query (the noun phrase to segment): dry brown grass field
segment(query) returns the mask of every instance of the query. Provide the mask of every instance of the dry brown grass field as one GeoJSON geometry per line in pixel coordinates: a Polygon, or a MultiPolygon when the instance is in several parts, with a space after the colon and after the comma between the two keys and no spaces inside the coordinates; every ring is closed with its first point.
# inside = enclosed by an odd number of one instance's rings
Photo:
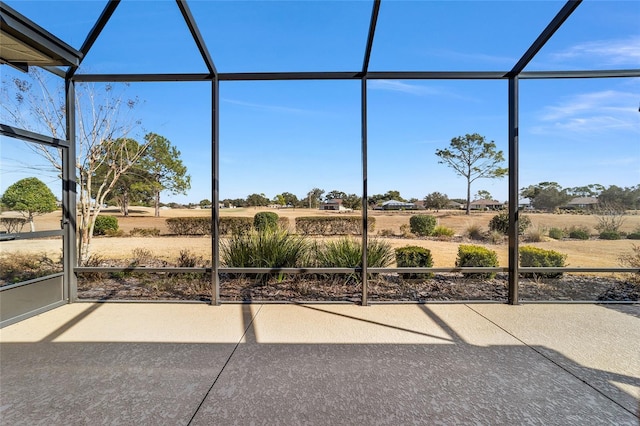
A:
{"type": "MultiPolygon", "coordinates": [[[[210,216],[211,210],[170,209],[161,211],[161,218],[153,217],[153,209],[144,207],[132,207],[129,217],[123,217],[117,209],[107,209],[101,213],[118,217],[119,227],[124,232],[124,237],[94,237],[91,253],[110,258],[129,258],[135,248],[147,249],[160,258],[175,259],[183,249],[187,249],[206,258],[211,256],[211,239],[207,237],[185,237],[167,236],[168,230],[165,221],[169,217],[210,216]],[[161,233],[161,237],[131,237],[127,236],[133,228],[158,228],[161,233]]],[[[394,247],[413,245],[425,247],[432,251],[435,267],[450,267],[454,265],[458,246],[462,244],[480,244],[497,251],[501,266],[507,266],[507,245],[505,241],[497,244],[473,241],[463,237],[467,228],[475,224],[486,230],[495,212],[474,212],[468,216],[461,211],[419,212],[436,215],[440,225],[454,229],[456,236],[452,241],[439,241],[434,239],[401,237],[401,226],[409,223],[411,212],[392,212],[370,211],[369,215],[376,220],[374,236],[384,229],[397,236],[384,238],[394,247]]],[[[543,242],[521,243],[559,251],[568,255],[567,262],[572,267],[620,267],[618,257],[631,252],[634,241],[625,239],[612,241],[593,239],[587,241],[573,240],[554,240],[547,237],[543,242]]],[[[532,222],[531,229],[568,228],[572,226],[587,226],[595,236],[598,217],[590,215],[555,214],[528,214],[532,222]]],[[[239,209],[221,209],[221,216],[252,216],[261,211],[274,211],[280,216],[289,218],[291,225],[295,224],[295,218],[301,216],[328,216],[340,214],[360,216],[359,212],[347,213],[325,212],[317,210],[297,209],[237,208],[239,209]]],[[[56,257],[62,252],[60,239],[4,241],[0,245],[0,254],[18,251],[27,252],[45,252],[56,257]]],[[[60,211],[36,218],[36,230],[59,229],[60,211]]],[[[640,228],[640,214],[634,213],[625,216],[621,231],[630,232],[640,228]]],[[[4,212],[4,216],[16,216],[10,212],[4,212]]]]}

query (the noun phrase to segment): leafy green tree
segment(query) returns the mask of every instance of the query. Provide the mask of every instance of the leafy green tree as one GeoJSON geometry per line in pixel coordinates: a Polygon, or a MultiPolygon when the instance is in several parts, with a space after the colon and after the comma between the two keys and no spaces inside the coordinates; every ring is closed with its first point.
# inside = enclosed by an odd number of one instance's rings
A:
{"type": "Polygon", "coordinates": [[[360,210],[362,207],[362,198],[359,196],[355,194],[347,194],[343,199],[342,197],[344,207],[349,208],[353,210],[360,210]]]}
{"type": "Polygon", "coordinates": [[[436,155],[440,158],[439,163],[444,164],[453,169],[456,174],[465,178],[467,182],[466,214],[470,214],[471,192],[471,184],[478,179],[485,178],[501,178],[508,174],[508,169],[500,166],[505,161],[503,152],[496,149],[496,145],[494,141],[487,142],[484,136],[475,133],[453,138],[448,148],[436,150],[436,155]]]}
{"type": "Polygon", "coordinates": [[[246,200],[247,205],[252,207],[267,206],[270,204],[270,200],[266,197],[264,193],[258,194],[253,194],[249,195],[246,200]]]}
{"type": "Polygon", "coordinates": [[[325,200],[333,200],[338,199],[342,200],[342,206],[349,209],[356,210],[361,209],[362,198],[355,194],[348,194],[342,191],[336,190],[332,190],[325,195],[325,200]]]}
{"type": "Polygon", "coordinates": [[[368,202],[370,206],[374,206],[382,203],[387,201],[394,200],[403,202],[407,201],[400,195],[400,192],[396,190],[390,190],[383,194],[376,194],[369,196],[368,202]]]}
{"type": "Polygon", "coordinates": [[[491,200],[493,200],[493,196],[492,195],[489,191],[483,190],[479,190],[476,194],[476,199],[491,200]]]}
{"type": "Polygon", "coordinates": [[[11,210],[18,211],[29,220],[31,232],[35,232],[34,216],[48,213],[57,209],[57,201],[51,190],[41,181],[34,177],[30,177],[19,180],[7,188],[0,200],[4,206],[11,210]]]}
{"type": "Polygon", "coordinates": [[[232,207],[230,206],[239,207],[245,207],[248,205],[246,200],[238,198],[239,199],[225,199],[220,202],[226,207],[232,207]]]}
{"type": "Polygon", "coordinates": [[[401,196],[399,191],[395,190],[391,190],[386,192],[383,196],[383,201],[395,200],[403,202],[406,202],[406,199],[405,199],[401,196]]]}
{"type": "Polygon", "coordinates": [[[437,211],[446,208],[448,203],[449,203],[449,199],[447,195],[439,192],[434,192],[424,197],[424,202],[425,208],[433,209],[437,211]]]}
{"type": "Polygon", "coordinates": [[[605,205],[616,205],[620,206],[624,209],[638,209],[640,206],[640,185],[623,188],[615,185],[612,185],[607,188],[602,190],[599,195],[598,198],[599,203],[605,205]]]}
{"type": "Polygon", "coordinates": [[[284,206],[291,206],[295,207],[299,205],[299,201],[296,195],[293,194],[288,192],[283,192],[283,193],[276,195],[273,200],[275,204],[278,204],[284,206]]]}
{"type": "Polygon", "coordinates": [[[325,200],[343,199],[347,197],[347,194],[341,191],[336,190],[332,190],[325,195],[325,200]]]}
{"type": "Polygon", "coordinates": [[[567,191],[571,196],[576,197],[596,197],[605,189],[603,185],[597,184],[590,184],[588,185],[570,188],[567,189],[567,191]]]}
{"type": "Polygon", "coordinates": [[[531,185],[525,188],[522,188],[520,194],[524,198],[528,198],[534,208],[542,210],[547,210],[551,211],[565,204],[572,199],[572,196],[556,182],[542,182],[535,185],[531,185]]]}
{"type": "Polygon", "coordinates": [[[145,137],[146,145],[146,149],[139,163],[141,168],[149,173],[152,177],[152,181],[149,183],[154,195],[155,217],[159,217],[160,213],[160,193],[163,191],[168,191],[173,194],[186,194],[191,187],[190,181],[190,177],[187,173],[187,169],[180,158],[181,153],[169,140],[162,136],[152,133],[148,133],[145,137]]]}
{"type": "Polygon", "coordinates": [[[199,206],[202,208],[211,208],[212,206],[212,202],[208,199],[204,199],[199,202],[199,206]]]}
{"type": "Polygon", "coordinates": [[[308,192],[307,197],[308,204],[309,208],[318,208],[323,199],[323,195],[325,191],[319,188],[314,188],[308,192]]]}
{"type": "MultiPolygon", "coordinates": [[[[105,203],[113,204],[118,206],[125,217],[129,215],[129,207],[132,202],[138,205],[149,205],[153,202],[154,194],[152,188],[153,177],[148,171],[144,169],[137,163],[132,165],[114,182],[112,187],[105,199],[105,203]]],[[[102,163],[96,169],[91,182],[93,192],[98,193],[100,185],[104,182],[106,177],[110,172],[110,165],[107,163],[102,163]]],[[[140,149],[139,143],[136,140],[128,138],[123,138],[118,141],[126,150],[134,152],[140,149]]]]}

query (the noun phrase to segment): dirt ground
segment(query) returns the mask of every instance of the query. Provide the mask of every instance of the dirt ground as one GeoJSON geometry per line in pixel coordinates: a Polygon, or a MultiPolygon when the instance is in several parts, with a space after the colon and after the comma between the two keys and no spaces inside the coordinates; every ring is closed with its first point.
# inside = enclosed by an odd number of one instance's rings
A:
{"type": "MultiPolygon", "coordinates": [[[[169,231],[165,222],[168,217],[211,216],[211,210],[169,209],[161,211],[161,218],[154,217],[152,208],[132,207],[129,217],[123,217],[117,209],[105,209],[102,214],[117,216],[124,237],[95,237],[92,243],[92,253],[105,257],[120,258],[130,258],[134,249],[144,248],[161,258],[174,259],[185,249],[209,259],[213,250],[210,237],[185,237],[167,236],[169,231]],[[133,228],[155,228],[160,229],[161,237],[128,237],[133,228]]],[[[397,235],[393,237],[383,237],[394,247],[413,245],[425,247],[432,251],[435,267],[450,267],[454,265],[459,244],[482,244],[497,252],[500,265],[507,266],[507,245],[505,241],[497,244],[472,241],[463,236],[470,225],[477,225],[486,230],[495,212],[474,212],[468,216],[461,211],[419,212],[436,215],[440,225],[454,229],[456,236],[450,241],[440,241],[430,238],[403,238],[400,227],[409,223],[412,212],[392,212],[370,211],[368,215],[376,220],[374,236],[383,231],[397,235]]],[[[571,240],[553,240],[547,237],[544,242],[530,243],[520,243],[559,251],[568,255],[567,264],[573,267],[620,267],[619,259],[621,255],[630,253],[635,242],[627,239],[608,241],[593,238],[587,241],[571,240]]],[[[587,226],[595,236],[598,217],[591,215],[556,214],[537,214],[527,214],[532,222],[532,229],[547,230],[552,227],[567,228],[574,226],[587,226]]],[[[44,252],[54,257],[61,254],[61,238],[48,239],[3,241],[0,245],[0,254],[19,251],[26,252],[44,252]]],[[[301,216],[328,216],[340,214],[360,216],[359,212],[347,213],[325,212],[317,210],[297,209],[237,208],[239,209],[221,209],[221,216],[252,216],[261,211],[274,211],[280,216],[289,218],[291,226],[295,223],[295,218],[301,216]]],[[[60,211],[36,217],[35,226],[37,231],[60,229],[60,211]]],[[[621,230],[627,232],[640,229],[640,213],[625,215],[621,230]]],[[[10,212],[4,212],[2,216],[16,216],[10,212]]]]}

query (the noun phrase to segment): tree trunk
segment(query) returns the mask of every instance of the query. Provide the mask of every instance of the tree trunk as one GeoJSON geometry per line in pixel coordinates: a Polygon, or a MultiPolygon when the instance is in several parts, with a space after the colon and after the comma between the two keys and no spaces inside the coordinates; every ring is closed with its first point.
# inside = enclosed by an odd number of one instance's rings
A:
{"type": "Polygon", "coordinates": [[[469,180],[467,183],[467,198],[466,215],[470,215],[470,210],[471,192],[471,183],[469,180]]]}
{"type": "Polygon", "coordinates": [[[28,221],[29,219],[30,227],[30,232],[35,232],[35,228],[34,217],[32,214],[29,214],[28,221]]]}
{"type": "Polygon", "coordinates": [[[129,195],[127,190],[125,190],[123,194],[122,201],[122,208],[123,216],[128,217],[129,215],[129,195]]]}
{"type": "Polygon", "coordinates": [[[160,191],[156,191],[155,194],[155,201],[154,199],[155,207],[155,217],[160,217],[160,209],[159,211],[160,205],[159,207],[160,199],[160,191]]]}

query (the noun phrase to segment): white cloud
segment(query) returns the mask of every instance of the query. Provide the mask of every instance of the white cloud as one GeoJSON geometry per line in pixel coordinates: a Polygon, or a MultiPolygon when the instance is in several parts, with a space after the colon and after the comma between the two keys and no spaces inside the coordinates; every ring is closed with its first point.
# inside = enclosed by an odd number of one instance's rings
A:
{"type": "Polygon", "coordinates": [[[368,80],[368,88],[372,90],[381,90],[404,93],[416,96],[427,97],[427,96],[438,97],[436,96],[475,102],[478,100],[468,96],[459,94],[445,88],[436,86],[429,86],[422,84],[412,84],[397,80],[368,80]]]}
{"type": "Polygon", "coordinates": [[[605,40],[591,41],[575,45],[563,51],[555,53],[551,55],[552,59],[563,62],[574,60],[587,59],[591,62],[597,62],[609,65],[630,65],[634,67],[640,66],[640,36],[634,36],[624,39],[605,40]]]}
{"type": "Polygon", "coordinates": [[[546,107],[540,115],[540,125],[534,128],[535,133],[547,133],[560,130],[580,133],[609,131],[614,130],[624,130],[639,133],[640,129],[638,118],[638,98],[635,94],[612,90],[586,93],[568,97],[555,105],[546,107]]]}
{"type": "Polygon", "coordinates": [[[304,109],[297,108],[285,107],[277,105],[261,104],[248,102],[226,98],[219,99],[223,102],[236,105],[248,107],[254,109],[265,111],[274,112],[290,113],[299,114],[307,114],[314,113],[313,111],[304,109]]]}
{"type": "Polygon", "coordinates": [[[467,52],[462,52],[451,50],[440,49],[432,51],[433,55],[458,61],[468,61],[474,63],[484,63],[493,64],[502,68],[510,68],[514,66],[519,58],[520,57],[514,57],[494,55],[487,54],[476,52],[471,53],[467,52]]]}
{"type": "Polygon", "coordinates": [[[368,80],[368,88],[375,90],[385,90],[406,93],[419,96],[439,95],[443,92],[440,89],[421,85],[410,84],[396,80],[368,80]]]}

